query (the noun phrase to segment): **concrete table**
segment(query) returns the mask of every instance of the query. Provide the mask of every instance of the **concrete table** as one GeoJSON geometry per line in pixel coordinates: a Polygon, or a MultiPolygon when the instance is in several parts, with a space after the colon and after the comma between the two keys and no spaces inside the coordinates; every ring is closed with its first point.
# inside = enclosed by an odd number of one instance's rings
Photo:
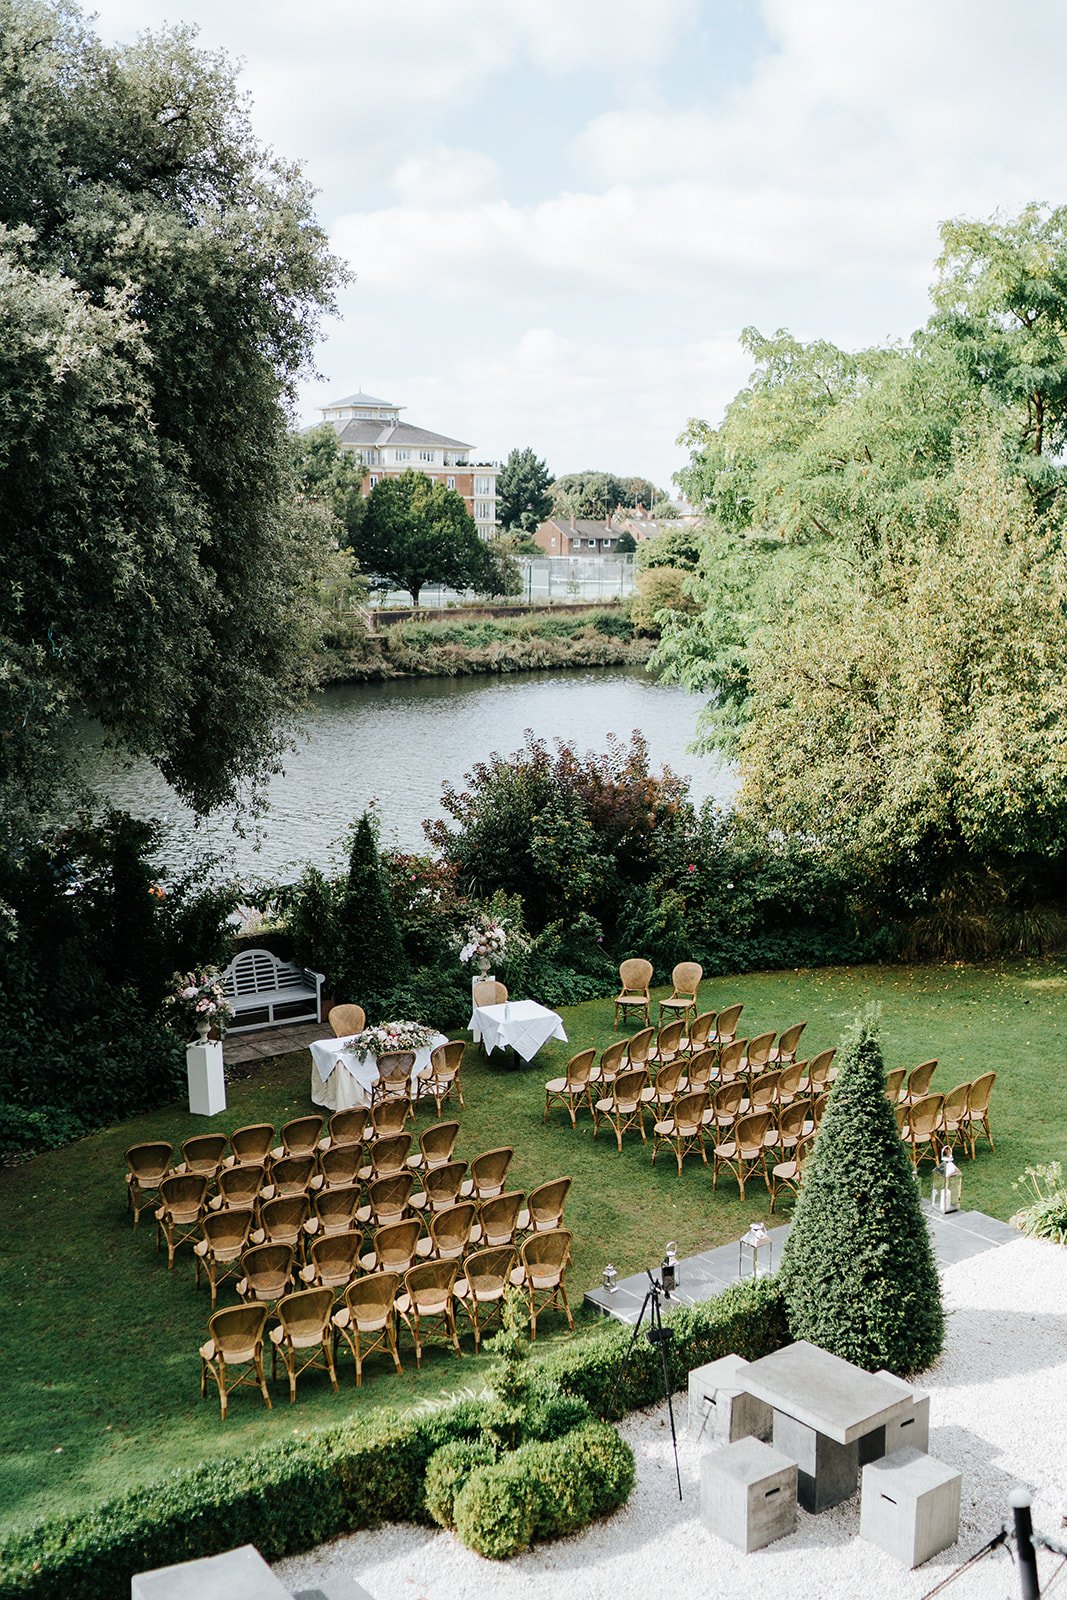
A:
{"type": "Polygon", "coordinates": [[[798,1503],[810,1512],[820,1512],[854,1496],[858,1488],[860,1441],[864,1440],[864,1460],[870,1461],[885,1453],[885,1426],[911,1411],[912,1399],[891,1382],[868,1373],[806,1341],[798,1341],[753,1362],[738,1375],[747,1393],[773,1407],[773,1447],[798,1462],[798,1503]]]}

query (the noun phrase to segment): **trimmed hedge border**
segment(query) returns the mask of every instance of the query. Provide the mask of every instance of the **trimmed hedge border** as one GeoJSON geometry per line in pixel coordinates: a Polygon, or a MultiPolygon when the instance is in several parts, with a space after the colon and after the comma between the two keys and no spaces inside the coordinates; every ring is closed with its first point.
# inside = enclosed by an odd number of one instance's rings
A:
{"type": "MultiPolygon", "coordinates": [[[[483,1404],[466,1400],[441,1411],[379,1420],[373,1429],[352,1420],[308,1438],[171,1474],[145,1489],[74,1517],[52,1519],[13,1537],[0,1553],[0,1600],[23,1595],[36,1600],[109,1600],[126,1592],[135,1573],[254,1543],[268,1561],[304,1551],[325,1540],[387,1520],[427,1521],[424,1478],[429,1457],[446,1443],[479,1439],[483,1404]]],[[[658,1353],[642,1338],[635,1346],[617,1396],[616,1379],[632,1330],[612,1322],[534,1359],[536,1380],[546,1392],[577,1396],[598,1417],[609,1420],[662,1399],[662,1371],[658,1353]]],[[[674,1335],[669,1350],[673,1387],[684,1387],[689,1370],[733,1351],[753,1360],[790,1340],[782,1297],[773,1278],[733,1286],[713,1300],[672,1312],[668,1320],[674,1335]]]]}

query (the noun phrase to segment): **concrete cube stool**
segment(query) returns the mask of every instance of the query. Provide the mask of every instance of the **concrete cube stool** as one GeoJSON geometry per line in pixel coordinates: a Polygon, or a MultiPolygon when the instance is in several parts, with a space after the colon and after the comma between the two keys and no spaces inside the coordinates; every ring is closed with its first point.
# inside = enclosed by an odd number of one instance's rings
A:
{"type": "Polygon", "coordinates": [[[897,1558],[908,1568],[914,1568],[955,1543],[959,1537],[961,1474],[925,1453],[913,1448],[905,1448],[865,1466],[862,1473],[860,1536],[897,1558]]]}
{"type": "Polygon", "coordinates": [[[760,1440],[748,1436],[701,1457],[701,1519],[706,1529],[748,1554],[796,1531],[797,1465],[760,1440]]]}
{"type": "Polygon", "coordinates": [[[290,1593],[280,1582],[254,1546],[249,1545],[220,1554],[158,1569],[134,1576],[131,1581],[131,1600],[290,1600],[290,1593]]]}
{"type": "Polygon", "coordinates": [[[715,1448],[749,1436],[764,1440],[770,1440],[773,1417],[771,1407],[743,1391],[743,1373],[749,1364],[746,1359],[733,1354],[692,1370],[689,1375],[688,1427],[690,1432],[705,1448],[715,1448]]]}
{"type": "Polygon", "coordinates": [[[896,1375],[880,1369],[876,1375],[892,1385],[912,1400],[912,1411],[898,1419],[887,1423],[885,1427],[885,1455],[909,1447],[925,1453],[929,1447],[929,1426],[930,1398],[929,1394],[914,1388],[896,1375]]]}

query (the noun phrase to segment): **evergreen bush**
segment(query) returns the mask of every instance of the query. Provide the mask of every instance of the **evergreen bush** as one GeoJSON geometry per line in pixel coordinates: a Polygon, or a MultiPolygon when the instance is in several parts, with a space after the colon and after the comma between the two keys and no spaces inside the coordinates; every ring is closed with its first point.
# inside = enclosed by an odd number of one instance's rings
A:
{"type": "Polygon", "coordinates": [[[430,1459],[427,1467],[424,1494],[426,1508],[431,1518],[442,1527],[451,1529],[454,1525],[454,1503],[457,1496],[475,1470],[494,1461],[496,1453],[488,1443],[457,1440],[441,1446],[430,1459]]]}
{"type": "Polygon", "coordinates": [[[845,1043],[840,1068],[804,1177],[779,1275],[793,1338],[809,1341],[867,1370],[887,1369],[903,1376],[926,1369],[943,1348],[944,1322],[939,1279],[913,1170],[885,1092],[885,1069],[874,1019],[859,1020],[845,1043]]]}
{"type": "Polygon", "coordinates": [[[339,949],[335,969],[335,998],[343,1003],[354,1001],[363,1006],[370,1020],[385,1015],[381,1008],[388,993],[405,978],[407,965],[397,924],[391,907],[379,856],[376,825],[370,813],[364,810],[353,832],[347,877],[341,893],[338,915],[339,949]]]}

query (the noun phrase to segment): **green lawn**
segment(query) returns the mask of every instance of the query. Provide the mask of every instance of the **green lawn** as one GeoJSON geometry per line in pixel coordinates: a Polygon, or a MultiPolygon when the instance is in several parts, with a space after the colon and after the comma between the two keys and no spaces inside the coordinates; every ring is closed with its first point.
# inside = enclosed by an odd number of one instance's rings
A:
{"type": "MultiPolygon", "coordinates": [[[[276,1409],[269,1415],[251,1390],[235,1396],[228,1424],[219,1426],[217,1401],[199,1402],[197,1351],[209,1312],[206,1290],[195,1294],[192,1263],[185,1250],[169,1275],[146,1218],[135,1235],[124,1213],[123,1152],[128,1144],[162,1136],[177,1144],[205,1124],[170,1106],[0,1174],[0,1278],[6,1403],[0,1416],[0,1529],[89,1505],[157,1478],[169,1469],[280,1439],[357,1411],[422,1402],[478,1385],[481,1363],[437,1354],[417,1376],[410,1361],[401,1379],[377,1367],[358,1394],[346,1360],[339,1397],[316,1374],[302,1380],[294,1409],[275,1391],[276,1409]]],[[[1026,1164],[1063,1156],[1067,1126],[1067,965],[1019,963],[994,967],[833,969],[753,975],[705,984],[701,1004],[717,1008],[742,999],[747,1034],[808,1018],[804,1054],[836,1043],[853,1010],[873,1000],[881,1003],[887,1064],[910,1066],[933,1054],[942,1062],[933,1085],[942,1090],[993,1067],[999,1074],[991,1108],[996,1150],[964,1165],[965,1204],[1006,1218],[1016,1206],[1011,1184],[1026,1164]]],[[[459,1154],[467,1158],[498,1143],[515,1145],[514,1180],[519,1188],[570,1172],[574,1179],[567,1217],[576,1238],[570,1284],[575,1305],[610,1257],[622,1274],[659,1261],[666,1240],[676,1238],[682,1254],[737,1237],[752,1217],[766,1214],[766,1196],[754,1189],[743,1207],[731,1182],[714,1194],[705,1169],[689,1162],[681,1180],[668,1159],[650,1167],[648,1151],[632,1138],[619,1157],[609,1133],[593,1144],[587,1118],[574,1134],[560,1111],[542,1128],[543,1082],[578,1048],[612,1039],[611,1004],[599,1001],[563,1013],[571,1044],[552,1043],[528,1070],[505,1071],[468,1052],[459,1154]]],[[[276,1061],[230,1088],[230,1108],[217,1122],[226,1130],[254,1120],[282,1121],[308,1110],[309,1057],[303,1053],[276,1061]]]]}

